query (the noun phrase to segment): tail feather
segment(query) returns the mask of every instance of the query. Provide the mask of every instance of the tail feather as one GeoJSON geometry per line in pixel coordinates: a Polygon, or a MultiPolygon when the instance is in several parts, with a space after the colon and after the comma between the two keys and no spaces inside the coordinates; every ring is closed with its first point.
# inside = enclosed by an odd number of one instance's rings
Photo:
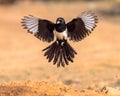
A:
{"type": "Polygon", "coordinates": [[[51,62],[52,58],[53,60],[54,54],[51,54],[55,51],[55,47],[53,50],[52,49],[50,53],[47,57],[48,60],[49,58],[48,62],[51,62]]]}
{"type": "Polygon", "coordinates": [[[69,64],[67,58],[66,53],[64,48],[63,50],[63,57],[66,64],[67,66],[69,64]]]}
{"type": "MultiPolygon", "coordinates": [[[[57,67],[60,67],[61,64],[64,68],[65,66],[65,65],[63,61],[62,60],[62,53],[60,53],[59,60],[58,64],[57,62],[57,67]]],[[[62,51],[61,50],[61,52],[62,52],[62,51]]]]}
{"type": "Polygon", "coordinates": [[[60,47],[58,45],[58,48],[56,52],[55,54],[54,52],[54,61],[53,59],[54,66],[57,62],[60,54],[60,47]]]}
{"type": "Polygon", "coordinates": [[[65,46],[65,50],[64,51],[66,54],[66,59],[69,61],[73,62],[73,59],[71,58],[73,58],[70,51],[68,46],[65,46]]]}
{"type": "Polygon", "coordinates": [[[65,65],[69,65],[69,61],[72,62],[73,62],[73,60],[75,56],[75,54],[78,54],[76,52],[69,44],[66,40],[58,40],[46,48],[41,51],[45,51],[44,55],[44,57],[45,55],[48,60],[48,62],[51,62],[53,59],[53,63],[54,65],[57,64],[57,67],[61,67],[59,66],[65,67],[65,65]]]}
{"type": "Polygon", "coordinates": [[[54,54],[52,54],[55,50],[56,46],[52,46],[54,47],[49,49],[49,53],[47,57],[47,60],[48,58],[50,62],[54,56],[54,54]]]}

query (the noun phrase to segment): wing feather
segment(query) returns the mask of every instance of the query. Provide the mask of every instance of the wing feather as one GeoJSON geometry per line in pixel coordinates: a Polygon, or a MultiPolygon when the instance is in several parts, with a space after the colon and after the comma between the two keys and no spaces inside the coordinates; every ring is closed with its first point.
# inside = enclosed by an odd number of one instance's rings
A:
{"type": "Polygon", "coordinates": [[[75,18],[71,21],[67,23],[68,32],[68,36],[70,39],[71,40],[75,41],[79,41],[83,39],[84,39],[87,35],[88,37],[91,32],[92,31],[93,31],[96,26],[97,21],[98,23],[97,15],[96,17],[93,13],[89,12],[85,12],[81,13],[81,15],[79,17],[75,18]]]}
{"type": "Polygon", "coordinates": [[[31,15],[27,16],[23,16],[25,17],[23,18],[21,24],[22,22],[22,26],[25,26],[23,27],[29,31],[27,32],[34,34],[34,36],[41,40],[49,42],[53,41],[54,37],[53,31],[54,29],[54,23],[53,23],[50,21],[42,19],[40,19],[31,15]]]}

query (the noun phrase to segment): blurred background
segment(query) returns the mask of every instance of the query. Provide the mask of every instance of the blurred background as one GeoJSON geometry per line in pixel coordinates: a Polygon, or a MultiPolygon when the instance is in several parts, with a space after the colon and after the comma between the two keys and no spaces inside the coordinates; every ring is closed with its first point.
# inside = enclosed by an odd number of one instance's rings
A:
{"type": "Polygon", "coordinates": [[[0,83],[6,82],[17,81],[24,81],[31,80],[40,81],[59,82],[59,81],[65,84],[74,86],[79,89],[84,88],[99,88],[106,85],[113,86],[120,86],[120,0],[0,0],[0,83]],[[20,22],[23,17],[30,14],[37,17],[50,20],[55,22],[56,18],[60,16],[64,17],[67,22],[78,16],[81,12],[91,10],[94,13],[98,16],[99,22],[97,26],[90,36],[86,38],[80,42],[75,42],[69,41],[78,54],[74,59],[74,63],[70,63],[69,65],[64,68],[58,68],[51,63],[48,63],[46,59],[43,55],[44,54],[41,50],[51,44],[41,41],[33,36],[23,29],[20,22]]]}

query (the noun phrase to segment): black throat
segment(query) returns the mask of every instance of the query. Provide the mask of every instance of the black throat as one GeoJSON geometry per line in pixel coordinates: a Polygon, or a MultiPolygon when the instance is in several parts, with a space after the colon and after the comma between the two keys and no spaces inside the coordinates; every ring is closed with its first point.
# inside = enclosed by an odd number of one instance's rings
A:
{"type": "Polygon", "coordinates": [[[66,24],[56,24],[55,27],[56,31],[59,32],[64,32],[62,31],[66,30],[67,26],[66,28],[66,24]]]}

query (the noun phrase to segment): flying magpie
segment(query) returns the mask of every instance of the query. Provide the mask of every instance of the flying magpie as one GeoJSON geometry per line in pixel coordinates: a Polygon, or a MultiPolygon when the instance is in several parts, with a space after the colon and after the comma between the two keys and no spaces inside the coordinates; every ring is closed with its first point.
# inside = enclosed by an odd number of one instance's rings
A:
{"type": "Polygon", "coordinates": [[[44,49],[42,50],[46,52],[44,54],[50,63],[52,60],[54,65],[57,64],[57,67],[62,66],[64,67],[70,63],[68,62],[73,62],[73,60],[75,56],[77,53],[70,45],[67,40],[69,37],[69,40],[76,41],[80,41],[90,34],[94,29],[96,27],[96,23],[98,22],[97,16],[95,16],[95,14],[89,11],[87,12],[83,12],[77,17],[72,19],[70,22],[66,23],[64,19],[65,18],[59,17],[56,19],[56,23],[54,23],[50,21],[45,19],[41,19],[33,16],[32,15],[24,16],[24,17],[21,22],[23,27],[28,30],[28,32],[33,34],[34,36],[43,41],[50,42],[54,40],[55,38],[55,42],[48,46],[48,47],[44,49]]]}

